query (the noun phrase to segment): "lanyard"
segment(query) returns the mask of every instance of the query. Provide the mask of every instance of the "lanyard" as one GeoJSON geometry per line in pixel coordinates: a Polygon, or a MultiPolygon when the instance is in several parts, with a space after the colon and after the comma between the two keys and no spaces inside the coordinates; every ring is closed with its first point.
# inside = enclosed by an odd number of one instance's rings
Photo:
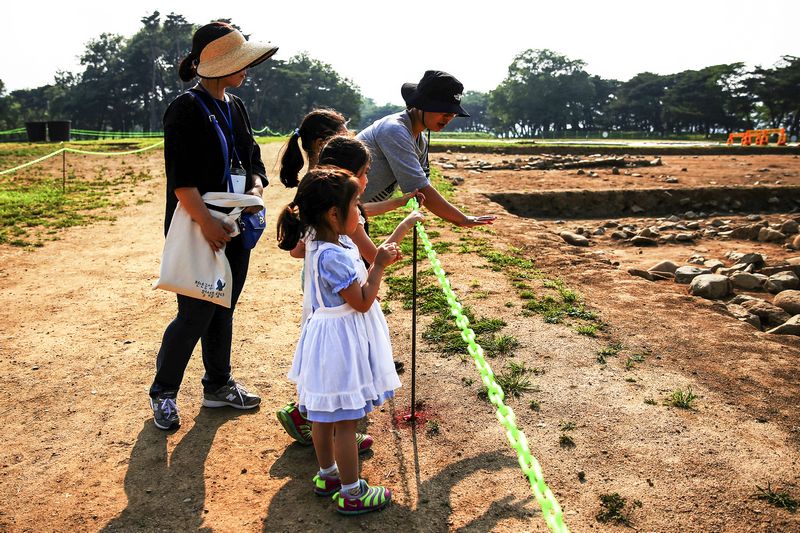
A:
{"type": "MultiPolygon", "coordinates": [[[[239,167],[242,168],[241,158],[240,158],[236,149],[233,124],[230,103],[227,95],[225,95],[226,100],[225,101],[227,108],[227,115],[220,106],[216,98],[214,98],[202,84],[198,83],[197,86],[199,86],[203,92],[209,95],[214,103],[227,127],[228,127],[229,136],[228,141],[232,151],[232,157],[225,163],[231,168],[233,164],[233,156],[235,156],[239,167]]],[[[228,169],[228,174],[231,172],[228,169]]]]}
{"type": "Polygon", "coordinates": [[[215,115],[211,113],[207,106],[203,101],[202,97],[198,95],[194,98],[200,105],[208,116],[209,119],[214,126],[216,132],[219,139],[223,155],[223,178],[226,183],[228,192],[234,192],[234,188],[231,174],[230,161],[228,149],[228,143],[224,136],[224,135],[215,115]]]}

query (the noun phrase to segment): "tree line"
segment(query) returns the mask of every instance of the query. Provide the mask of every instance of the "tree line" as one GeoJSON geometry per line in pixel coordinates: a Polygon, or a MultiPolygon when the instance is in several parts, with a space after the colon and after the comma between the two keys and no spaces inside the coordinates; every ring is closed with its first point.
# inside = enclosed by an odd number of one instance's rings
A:
{"type": "MultiPolygon", "coordinates": [[[[528,49],[514,57],[505,79],[491,92],[466,91],[461,102],[472,116],[453,123],[461,131],[489,133],[505,137],[526,137],[588,134],[599,132],[638,132],[650,135],[699,134],[707,135],[764,127],[785,127],[790,135],[800,135],[800,57],[785,55],[773,66],[746,69],[743,63],[722,64],[665,75],[643,72],[624,82],[587,73],[585,63],[546,49],[528,49]]],[[[88,42],[80,60],[82,72],[56,72],[53,84],[7,93],[0,79],[0,129],[18,128],[28,121],[70,119],[74,128],[121,131],[160,131],[162,113],[171,100],[192,85],[181,82],[177,74],[178,63],[189,51],[192,34],[197,27],[175,12],[162,17],[158,11],[141,19],[142,27],[131,38],[105,33],[88,42]]],[[[390,104],[380,105],[363,96],[358,86],[338,74],[332,66],[301,53],[287,60],[273,59],[249,71],[245,85],[234,91],[247,102],[254,128],[266,127],[273,132],[291,132],[310,109],[321,106],[335,108],[351,119],[351,127],[360,129],[380,117],[403,108],[390,104]]]]}

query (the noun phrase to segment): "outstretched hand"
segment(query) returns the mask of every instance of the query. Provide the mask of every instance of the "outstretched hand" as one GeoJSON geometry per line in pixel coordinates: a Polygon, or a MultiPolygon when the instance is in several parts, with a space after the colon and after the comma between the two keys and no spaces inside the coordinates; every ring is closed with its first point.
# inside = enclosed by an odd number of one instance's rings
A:
{"type": "Polygon", "coordinates": [[[498,218],[494,215],[485,215],[483,216],[465,216],[465,220],[458,224],[459,226],[466,227],[470,227],[482,225],[490,225],[498,218]]]}

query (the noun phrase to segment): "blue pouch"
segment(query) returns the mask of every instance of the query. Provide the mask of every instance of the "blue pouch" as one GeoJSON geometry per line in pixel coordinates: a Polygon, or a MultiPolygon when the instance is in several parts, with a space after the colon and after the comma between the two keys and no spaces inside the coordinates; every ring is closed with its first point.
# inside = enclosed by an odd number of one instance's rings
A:
{"type": "Polygon", "coordinates": [[[247,249],[253,249],[256,245],[266,226],[266,209],[260,211],[252,214],[242,214],[239,219],[239,223],[243,247],[247,249]]]}

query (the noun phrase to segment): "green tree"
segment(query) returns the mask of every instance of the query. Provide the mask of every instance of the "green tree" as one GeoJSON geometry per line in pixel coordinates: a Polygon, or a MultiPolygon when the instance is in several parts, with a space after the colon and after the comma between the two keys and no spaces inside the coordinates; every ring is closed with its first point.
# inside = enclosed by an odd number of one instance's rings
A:
{"type": "Polygon", "coordinates": [[[516,56],[509,67],[507,78],[489,95],[489,112],[495,118],[494,122],[503,134],[515,136],[532,136],[540,133],[544,134],[552,130],[563,131],[568,127],[579,128],[586,126],[586,120],[596,96],[591,77],[584,69],[585,63],[580,60],[572,60],[548,49],[538,50],[529,49],[516,56]]]}
{"type": "Polygon", "coordinates": [[[800,135],[800,57],[790,56],[782,56],[780,61],[772,68],[757,67],[754,71],[751,80],[751,89],[756,99],[760,102],[764,112],[763,114],[767,125],[774,128],[781,127],[787,127],[789,135],[800,135]]]}
{"type": "Polygon", "coordinates": [[[740,99],[743,91],[743,63],[734,63],[707,67],[698,71],[688,70],[674,75],[674,83],[666,92],[663,99],[663,118],[666,127],[669,131],[678,132],[684,131],[702,133],[706,135],[722,130],[729,131],[739,125],[742,117],[736,114],[742,112],[740,99]]]}
{"type": "Polygon", "coordinates": [[[600,76],[592,76],[591,80],[594,98],[590,105],[583,110],[585,114],[583,120],[584,127],[588,130],[609,129],[613,125],[610,107],[621,84],[618,80],[601,78],[600,76]]]}
{"type": "Polygon", "coordinates": [[[121,53],[125,45],[125,38],[119,35],[103,33],[96,39],[89,42],[80,61],[85,69],[72,89],[78,94],[72,99],[71,108],[74,123],[80,128],[102,130],[108,128],[121,130],[125,129],[126,119],[132,114],[129,101],[123,97],[128,91],[120,82],[124,66],[121,53]]]}
{"type": "Polygon", "coordinates": [[[0,129],[3,130],[12,129],[18,125],[12,120],[10,111],[12,100],[6,96],[6,88],[4,83],[0,78],[0,129]]]}
{"type": "Polygon", "coordinates": [[[311,58],[302,52],[286,61],[278,60],[271,60],[249,71],[247,80],[242,87],[234,91],[248,103],[248,108],[254,128],[266,126],[274,131],[287,132],[298,127],[303,117],[314,108],[327,107],[335,109],[356,124],[360,121],[361,94],[359,88],[349,80],[340,76],[331,65],[311,58]]]}
{"type": "Polygon", "coordinates": [[[489,132],[491,120],[489,116],[489,93],[474,91],[467,91],[463,96],[461,102],[462,107],[470,114],[470,117],[458,119],[455,124],[460,131],[479,132],[489,132]]]}
{"type": "Polygon", "coordinates": [[[28,121],[40,121],[47,120],[49,111],[48,92],[51,86],[46,85],[37,88],[16,90],[9,93],[10,105],[11,123],[17,126],[21,126],[28,121]]]}
{"type": "Polygon", "coordinates": [[[406,106],[392,104],[388,103],[380,106],[377,105],[373,99],[364,97],[362,100],[359,112],[360,119],[357,123],[351,122],[349,126],[354,129],[359,130],[366,128],[374,122],[386,116],[403,111],[406,106]]]}
{"type": "Polygon", "coordinates": [[[609,125],[612,129],[628,131],[639,131],[663,133],[664,127],[662,122],[663,100],[667,90],[673,83],[672,76],[664,76],[647,72],[636,75],[626,82],[621,83],[608,107],[609,125]]]}

